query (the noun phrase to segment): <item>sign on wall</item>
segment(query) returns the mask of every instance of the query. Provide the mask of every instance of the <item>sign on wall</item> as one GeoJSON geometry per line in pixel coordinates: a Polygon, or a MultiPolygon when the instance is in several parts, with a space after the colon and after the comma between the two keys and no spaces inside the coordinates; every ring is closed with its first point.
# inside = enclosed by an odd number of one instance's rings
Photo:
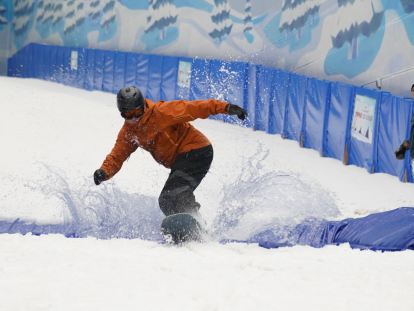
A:
{"type": "Polygon", "coordinates": [[[376,105],[376,100],[372,98],[365,96],[360,95],[356,95],[354,113],[352,121],[352,136],[359,140],[363,142],[372,144],[372,140],[376,105]]]}
{"type": "Polygon", "coordinates": [[[177,85],[181,87],[185,87],[189,88],[190,87],[191,73],[191,69],[192,65],[191,62],[179,61],[178,75],[177,80],[177,85]]]}
{"type": "Polygon", "coordinates": [[[77,70],[78,66],[78,51],[71,51],[71,55],[70,62],[71,70],[77,70]]]}

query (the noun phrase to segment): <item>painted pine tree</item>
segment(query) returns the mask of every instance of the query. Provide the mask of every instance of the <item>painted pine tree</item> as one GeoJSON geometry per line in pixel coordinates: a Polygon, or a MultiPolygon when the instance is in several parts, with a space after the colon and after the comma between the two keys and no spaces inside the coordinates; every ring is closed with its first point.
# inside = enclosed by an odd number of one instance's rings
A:
{"type": "Polygon", "coordinates": [[[145,29],[145,33],[149,33],[155,30],[155,29],[159,29],[160,33],[160,39],[162,40],[166,38],[166,29],[177,21],[178,16],[175,5],[173,0],[149,0],[149,7],[147,19],[147,24],[145,29]]]}
{"type": "Polygon", "coordinates": [[[220,43],[226,36],[230,34],[233,24],[230,18],[230,6],[227,0],[214,0],[214,7],[212,12],[211,19],[214,24],[214,30],[208,34],[212,37],[212,38],[220,43]]]}
{"type": "Polygon", "coordinates": [[[64,28],[63,32],[68,38],[70,34],[71,33],[75,30],[76,22],[76,7],[75,0],[70,0],[65,3],[65,7],[64,12],[66,13],[64,19],[65,25],[64,23],[64,28]]]}
{"type": "Polygon", "coordinates": [[[319,10],[320,5],[327,0],[284,0],[282,4],[282,12],[279,27],[280,32],[285,30],[287,37],[296,28],[296,36],[300,39],[302,35],[302,29],[308,21],[309,15],[311,18],[310,23],[313,24],[315,15],[319,10]]]}
{"type": "Polygon", "coordinates": [[[349,43],[348,54],[348,59],[356,59],[358,56],[358,37],[361,35],[368,37],[379,29],[383,19],[384,11],[381,0],[338,0],[337,23],[331,29],[331,35],[333,47],[340,49],[347,42],[349,43]]]}
{"type": "Polygon", "coordinates": [[[253,28],[251,12],[251,5],[250,0],[246,0],[245,11],[244,28],[244,33],[249,33],[253,28]]]}
{"type": "Polygon", "coordinates": [[[7,22],[6,14],[7,10],[5,6],[4,7],[1,0],[0,2],[0,25],[5,25],[9,22],[7,22]]]}
{"type": "Polygon", "coordinates": [[[95,0],[91,2],[90,1],[89,7],[90,5],[90,10],[89,15],[94,22],[98,22],[97,21],[101,14],[101,5],[100,0],[95,0]]]}
{"type": "Polygon", "coordinates": [[[13,22],[14,33],[16,37],[20,37],[21,42],[23,40],[22,35],[27,32],[31,16],[34,10],[34,0],[13,0],[14,11],[13,22]]]}
{"type": "Polygon", "coordinates": [[[59,2],[61,3],[57,2],[59,3],[55,3],[54,8],[53,22],[52,20],[53,27],[54,26],[58,25],[61,21],[63,21],[64,14],[63,9],[63,3],[59,2]]]}
{"type": "Polygon", "coordinates": [[[36,20],[37,23],[46,24],[50,21],[53,21],[54,15],[54,10],[55,2],[57,1],[51,0],[41,0],[38,2],[36,20]]]}
{"type": "Polygon", "coordinates": [[[413,12],[414,10],[414,1],[410,0],[400,0],[400,1],[405,12],[408,13],[408,14],[413,12]]]}
{"type": "Polygon", "coordinates": [[[76,21],[76,26],[79,32],[80,32],[81,27],[84,23],[86,18],[85,6],[83,1],[81,1],[77,3],[76,12],[75,23],[76,21]]]}
{"type": "Polygon", "coordinates": [[[116,0],[104,0],[106,1],[102,1],[102,11],[103,13],[100,25],[101,25],[101,27],[106,29],[106,33],[110,32],[109,31],[109,25],[113,23],[115,20],[116,16],[116,12],[114,11],[115,1],[116,0]]]}

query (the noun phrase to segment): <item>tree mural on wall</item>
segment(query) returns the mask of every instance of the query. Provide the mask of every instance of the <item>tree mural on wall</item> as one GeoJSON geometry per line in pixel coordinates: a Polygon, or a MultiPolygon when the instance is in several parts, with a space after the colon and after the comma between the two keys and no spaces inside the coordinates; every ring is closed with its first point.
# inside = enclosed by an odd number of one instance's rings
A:
{"type": "Polygon", "coordinates": [[[61,21],[63,21],[64,14],[63,9],[63,4],[61,3],[55,3],[53,11],[54,11],[53,20],[52,22],[53,26],[54,26],[58,25],[61,21]]]}
{"type": "Polygon", "coordinates": [[[408,14],[413,12],[414,10],[414,1],[412,0],[400,0],[400,1],[405,12],[408,13],[408,14]]]}
{"type": "Polygon", "coordinates": [[[103,13],[100,25],[106,30],[106,33],[109,33],[109,26],[113,23],[114,23],[116,16],[116,12],[114,11],[115,1],[116,0],[106,0],[102,1],[102,11],[103,13]]]}
{"type": "Polygon", "coordinates": [[[282,4],[282,12],[279,27],[280,32],[285,30],[287,37],[295,28],[297,38],[300,39],[302,35],[302,29],[308,21],[309,15],[311,18],[310,23],[313,24],[314,22],[315,15],[319,10],[320,5],[327,0],[284,0],[282,4]]]}
{"type": "Polygon", "coordinates": [[[31,16],[34,10],[34,0],[13,0],[14,11],[13,22],[12,21],[15,36],[20,39],[21,43],[23,43],[23,35],[27,32],[31,16]]]}
{"type": "Polygon", "coordinates": [[[98,22],[97,21],[101,14],[101,5],[100,0],[97,0],[90,2],[89,7],[90,5],[90,10],[89,15],[94,22],[98,22]]]}
{"type": "Polygon", "coordinates": [[[331,29],[331,36],[334,49],[335,48],[341,48],[347,41],[349,44],[348,55],[348,59],[356,59],[358,56],[358,37],[361,35],[368,37],[379,29],[383,19],[384,12],[382,4],[380,0],[337,0],[338,2],[337,23],[331,29]]]}
{"type": "Polygon", "coordinates": [[[63,11],[66,13],[64,17],[64,21],[65,23],[63,31],[67,38],[76,28],[80,33],[80,28],[83,24],[85,22],[86,16],[85,8],[83,0],[70,0],[65,3],[66,6],[63,11]]]}
{"type": "Polygon", "coordinates": [[[2,1],[0,1],[0,25],[6,25],[8,23],[7,20],[6,15],[7,9],[2,5],[2,1]]]}
{"type": "Polygon", "coordinates": [[[251,12],[251,5],[250,0],[246,0],[245,11],[244,28],[244,33],[249,33],[253,28],[251,12]]]}
{"type": "Polygon", "coordinates": [[[160,33],[160,39],[164,40],[166,36],[166,29],[177,21],[178,15],[176,12],[176,8],[173,0],[149,0],[149,7],[147,19],[147,24],[145,30],[146,34],[151,32],[155,30],[155,29],[159,29],[160,33]]]}
{"type": "Polygon", "coordinates": [[[227,0],[214,0],[214,7],[212,12],[211,19],[214,24],[214,30],[208,34],[212,37],[212,38],[220,43],[226,36],[230,34],[233,24],[230,18],[230,6],[227,0]]]}

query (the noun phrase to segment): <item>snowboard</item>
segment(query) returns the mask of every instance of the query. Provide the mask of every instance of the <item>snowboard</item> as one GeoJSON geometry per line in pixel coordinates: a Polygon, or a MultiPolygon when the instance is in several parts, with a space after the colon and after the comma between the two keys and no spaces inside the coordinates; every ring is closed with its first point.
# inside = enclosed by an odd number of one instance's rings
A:
{"type": "Polygon", "coordinates": [[[161,233],[168,244],[178,244],[190,241],[202,241],[202,228],[198,221],[194,217],[189,214],[183,213],[179,213],[168,216],[162,221],[161,228],[161,233]]]}

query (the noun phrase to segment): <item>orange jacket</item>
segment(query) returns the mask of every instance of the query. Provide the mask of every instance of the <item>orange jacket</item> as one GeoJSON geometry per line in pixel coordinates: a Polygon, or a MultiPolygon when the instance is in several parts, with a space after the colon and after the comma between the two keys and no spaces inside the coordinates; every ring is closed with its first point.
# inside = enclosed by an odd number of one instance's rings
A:
{"type": "Polygon", "coordinates": [[[196,101],[177,100],[169,102],[159,101],[155,104],[151,101],[145,98],[146,106],[145,112],[138,124],[132,126],[125,122],[119,133],[114,147],[111,152],[106,158],[101,167],[107,174],[107,179],[112,178],[121,168],[123,164],[136,149],[140,147],[151,153],[154,159],[167,168],[171,167],[178,154],[204,147],[211,144],[209,140],[199,131],[187,122],[200,118],[204,119],[210,116],[222,113],[226,113],[225,108],[228,103],[213,99],[196,101]]]}

